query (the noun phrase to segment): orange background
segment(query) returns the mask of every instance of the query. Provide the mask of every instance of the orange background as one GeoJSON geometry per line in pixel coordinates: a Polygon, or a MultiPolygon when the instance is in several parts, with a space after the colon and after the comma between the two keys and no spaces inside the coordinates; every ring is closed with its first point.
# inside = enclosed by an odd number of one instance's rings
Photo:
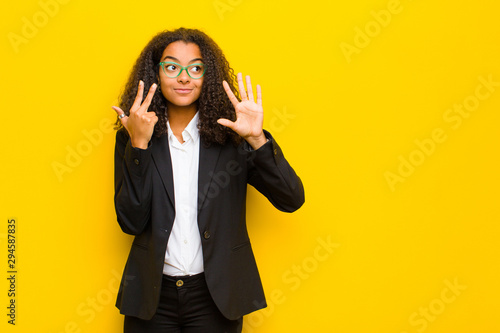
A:
{"type": "Polygon", "coordinates": [[[113,163],[114,133],[110,124],[116,119],[112,108],[140,51],[156,32],[181,26],[203,29],[221,46],[234,69],[252,76],[252,82],[262,84],[266,129],[271,131],[305,184],[306,204],[295,214],[279,213],[253,189],[249,189],[248,222],[253,246],[270,306],[245,318],[245,332],[374,332],[397,333],[446,332],[499,332],[499,204],[500,80],[499,5],[496,1],[362,0],[352,2],[236,0],[176,2],[155,1],[127,2],[32,0],[0,4],[2,118],[0,123],[4,149],[1,157],[0,238],[2,332],[120,332],[123,319],[114,305],[118,283],[132,238],[120,231],[113,208],[113,163]],[[7,324],[7,226],[9,218],[16,218],[16,326],[7,324]]]}

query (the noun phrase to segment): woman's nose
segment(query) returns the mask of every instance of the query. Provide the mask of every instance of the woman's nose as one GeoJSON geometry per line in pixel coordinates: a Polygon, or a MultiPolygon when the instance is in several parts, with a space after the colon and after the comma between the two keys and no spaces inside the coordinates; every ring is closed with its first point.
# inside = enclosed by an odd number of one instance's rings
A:
{"type": "Polygon", "coordinates": [[[177,76],[178,82],[189,82],[190,80],[190,78],[187,72],[187,69],[183,69],[178,77],[177,76]]]}

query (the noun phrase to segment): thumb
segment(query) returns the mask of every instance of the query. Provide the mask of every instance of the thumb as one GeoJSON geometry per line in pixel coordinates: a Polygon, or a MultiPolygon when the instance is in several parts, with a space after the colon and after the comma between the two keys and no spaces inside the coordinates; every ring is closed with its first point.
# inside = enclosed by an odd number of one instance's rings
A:
{"type": "MultiPolygon", "coordinates": [[[[126,116],[124,111],[120,108],[116,106],[112,106],[111,108],[116,112],[118,116],[122,115],[126,116]]],[[[123,117],[119,119],[121,119],[124,117],[122,116],[123,117]]]]}
{"type": "Polygon", "coordinates": [[[120,121],[124,127],[126,127],[127,119],[128,121],[128,116],[126,116],[125,112],[120,108],[116,106],[112,106],[111,108],[116,112],[118,116],[120,121]]]}
{"type": "Polygon", "coordinates": [[[224,118],[221,118],[216,121],[219,123],[219,124],[234,130],[235,126],[235,122],[229,120],[224,118]]]}

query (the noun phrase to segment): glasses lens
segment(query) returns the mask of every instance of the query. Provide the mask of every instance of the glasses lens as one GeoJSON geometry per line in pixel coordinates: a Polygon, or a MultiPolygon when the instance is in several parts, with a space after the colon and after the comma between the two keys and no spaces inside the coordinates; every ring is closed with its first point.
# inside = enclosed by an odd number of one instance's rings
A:
{"type": "Polygon", "coordinates": [[[189,74],[192,78],[196,79],[201,78],[204,74],[205,70],[205,66],[202,64],[193,64],[189,66],[188,67],[189,74]]]}
{"type": "Polygon", "coordinates": [[[166,75],[173,78],[174,77],[178,76],[181,69],[179,65],[171,63],[164,63],[163,66],[164,71],[166,75]]]}

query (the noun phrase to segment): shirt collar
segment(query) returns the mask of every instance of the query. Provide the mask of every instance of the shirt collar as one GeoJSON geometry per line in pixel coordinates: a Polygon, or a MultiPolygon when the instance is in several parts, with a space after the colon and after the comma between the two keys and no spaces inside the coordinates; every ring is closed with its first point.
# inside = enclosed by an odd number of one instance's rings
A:
{"type": "MultiPolygon", "coordinates": [[[[199,131],[197,126],[198,124],[199,114],[197,111],[196,113],[192,119],[186,127],[182,133],[182,134],[184,141],[188,141],[188,137],[193,139],[193,141],[197,141],[199,137],[199,131]]],[[[167,127],[169,139],[173,139],[174,135],[172,131],[168,120],[167,121],[167,127]]]]}
{"type": "Polygon", "coordinates": [[[193,140],[194,141],[198,140],[199,136],[198,124],[199,114],[197,111],[196,113],[190,122],[186,127],[183,133],[186,132],[190,135],[193,140]]]}

